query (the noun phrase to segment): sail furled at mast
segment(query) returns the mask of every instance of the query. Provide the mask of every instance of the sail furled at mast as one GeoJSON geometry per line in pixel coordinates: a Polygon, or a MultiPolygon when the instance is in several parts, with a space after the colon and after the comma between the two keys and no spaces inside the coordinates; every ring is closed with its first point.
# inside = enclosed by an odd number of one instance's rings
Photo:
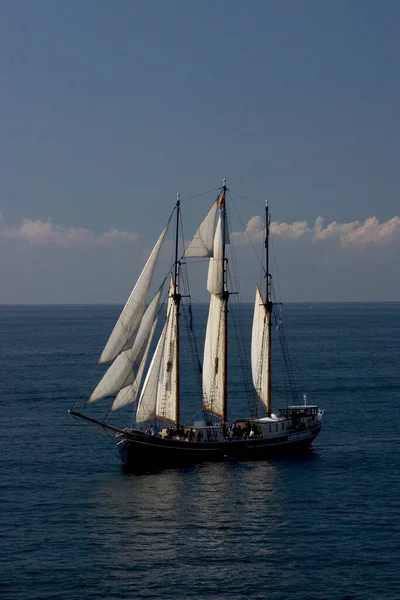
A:
{"type": "Polygon", "coordinates": [[[226,332],[224,327],[225,311],[224,301],[221,297],[211,294],[204,349],[203,370],[203,405],[204,409],[219,416],[223,416],[223,404],[224,368],[224,349],[226,332]]]}
{"type": "MultiPolygon", "coordinates": [[[[138,383],[139,372],[143,372],[146,350],[151,342],[152,336],[157,319],[163,286],[163,284],[156,293],[145,312],[133,344],[131,348],[122,352],[116,358],[94,390],[89,398],[89,402],[93,402],[99,399],[118,393],[124,388],[134,383],[140,386],[140,379],[138,383]]],[[[132,392],[130,402],[134,401],[136,397],[132,397],[132,392]]],[[[115,411],[115,409],[114,403],[112,407],[115,411]]],[[[119,402],[117,408],[121,407],[119,402]]]]}
{"type": "Polygon", "coordinates": [[[222,294],[223,288],[224,266],[223,255],[222,221],[219,216],[215,233],[213,245],[213,257],[210,258],[207,282],[207,288],[210,293],[214,295],[222,294]]]}
{"type": "Polygon", "coordinates": [[[176,314],[174,296],[175,282],[173,277],[171,277],[166,321],[146,377],[138,404],[136,420],[139,423],[154,419],[156,417],[175,422],[176,406],[178,402],[176,380],[177,375],[176,336],[176,314]]]}
{"type": "Polygon", "coordinates": [[[213,246],[213,257],[210,258],[207,282],[207,289],[211,293],[205,340],[203,366],[203,407],[208,411],[219,416],[223,416],[223,404],[225,361],[226,328],[225,320],[224,275],[223,223],[220,215],[215,232],[213,246]]]}
{"type": "Polygon", "coordinates": [[[257,285],[256,292],[252,331],[251,358],[252,373],[253,383],[259,400],[268,408],[269,404],[269,385],[268,387],[269,375],[268,371],[269,365],[269,337],[270,333],[269,320],[271,316],[267,310],[259,288],[257,285]]]}
{"type": "Polygon", "coordinates": [[[144,313],[147,296],[158,257],[165,238],[169,222],[163,230],[154,247],[118,320],[102,353],[98,362],[103,363],[109,362],[115,359],[121,351],[132,345],[134,340],[144,313]]]}
{"type": "Polygon", "coordinates": [[[197,230],[193,238],[187,247],[183,258],[202,257],[211,257],[213,254],[213,248],[214,230],[217,207],[217,201],[215,201],[206,217],[197,230]]]}

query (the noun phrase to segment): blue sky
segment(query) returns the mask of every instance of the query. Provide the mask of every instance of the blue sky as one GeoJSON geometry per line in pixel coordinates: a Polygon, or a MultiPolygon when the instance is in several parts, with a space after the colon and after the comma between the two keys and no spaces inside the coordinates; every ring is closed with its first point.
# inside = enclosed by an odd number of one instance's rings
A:
{"type": "MultiPolygon", "coordinates": [[[[0,110],[1,118],[0,159],[2,227],[0,231],[0,302],[123,302],[148,250],[161,230],[179,191],[183,197],[217,187],[225,176],[232,189],[262,203],[267,196],[276,223],[308,222],[308,231],[297,237],[289,230],[276,239],[285,282],[284,300],[400,300],[398,256],[400,232],[398,201],[399,176],[400,102],[398,68],[400,3],[393,1],[269,1],[85,0],[3,0],[0,6],[0,110]],[[343,239],[343,228],[316,242],[314,224],[319,216],[342,225],[357,222],[354,240],[343,239]],[[107,245],[97,243],[105,231],[111,231],[107,245]],[[65,232],[88,231],[65,241],[65,232]],[[305,288],[298,279],[300,273],[308,281],[305,288]]],[[[192,232],[210,204],[197,200],[187,213],[187,232],[192,232]]],[[[243,204],[242,217],[245,223],[262,214],[256,205],[243,204]]],[[[242,261],[251,260],[243,250],[242,261]]]]}

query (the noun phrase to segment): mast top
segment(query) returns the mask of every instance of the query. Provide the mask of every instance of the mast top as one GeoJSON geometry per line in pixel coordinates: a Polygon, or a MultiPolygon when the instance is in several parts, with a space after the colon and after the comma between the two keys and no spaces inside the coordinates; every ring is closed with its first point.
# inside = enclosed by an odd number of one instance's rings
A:
{"type": "Polygon", "coordinates": [[[223,187],[226,188],[226,178],[223,178],[223,187]]]}
{"type": "Polygon", "coordinates": [[[179,206],[180,206],[180,193],[177,193],[177,200],[176,205],[179,206]]]}

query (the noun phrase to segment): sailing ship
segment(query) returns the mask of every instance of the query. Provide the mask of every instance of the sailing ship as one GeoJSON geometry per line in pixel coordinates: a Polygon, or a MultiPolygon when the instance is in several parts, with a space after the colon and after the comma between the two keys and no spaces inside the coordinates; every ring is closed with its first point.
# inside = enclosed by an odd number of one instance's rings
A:
{"type": "MultiPolygon", "coordinates": [[[[97,362],[111,364],[89,397],[82,396],[69,412],[73,416],[95,424],[114,437],[123,463],[133,470],[168,467],[211,461],[263,459],[281,454],[297,454],[309,448],[321,429],[323,411],[318,406],[299,401],[299,394],[294,386],[289,401],[276,413],[272,413],[272,335],[274,311],[277,304],[272,293],[272,276],[270,270],[270,216],[267,202],[265,206],[265,231],[262,267],[265,281],[265,296],[256,285],[251,337],[251,347],[247,349],[251,370],[253,404],[248,414],[230,423],[228,417],[230,392],[228,382],[230,340],[228,335],[229,319],[228,305],[233,292],[229,289],[227,248],[230,244],[227,216],[229,191],[225,179],[208,213],[186,248],[181,239],[181,204],[179,193],[173,212],[160,235],[97,362]],[[202,417],[188,424],[181,421],[181,410],[186,400],[181,391],[181,372],[183,355],[188,353],[181,348],[181,315],[184,304],[192,328],[191,300],[186,281],[188,265],[193,258],[208,260],[207,289],[210,295],[202,364],[199,359],[195,340],[193,345],[195,357],[193,368],[200,381],[199,400],[202,417]],[[174,259],[168,276],[149,301],[148,296],[156,265],[165,242],[168,227],[175,220],[174,259]],[[120,427],[110,422],[110,414],[128,405],[134,405],[133,421],[129,427],[120,427]],[[92,417],[87,410],[94,402],[111,397],[112,404],[105,418],[92,417]],[[166,309],[161,307],[164,283],[169,278],[166,309]],[[160,319],[164,319],[157,343],[153,342],[160,319]]],[[[277,318],[277,328],[281,331],[281,320],[277,318]]],[[[283,343],[286,359],[288,348],[283,343]]],[[[293,373],[288,379],[293,383],[293,373]]]]}

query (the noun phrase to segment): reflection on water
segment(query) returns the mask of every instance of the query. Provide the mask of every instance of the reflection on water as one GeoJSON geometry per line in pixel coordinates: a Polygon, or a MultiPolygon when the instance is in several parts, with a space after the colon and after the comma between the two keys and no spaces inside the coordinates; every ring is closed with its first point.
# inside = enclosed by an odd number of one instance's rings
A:
{"type": "MultiPolygon", "coordinates": [[[[290,482],[286,471],[298,469],[301,464],[300,458],[296,467],[289,461],[270,461],[251,463],[210,463],[184,469],[169,470],[140,476],[125,474],[123,481],[119,475],[103,481],[96,493],[95,505],[98,518],[98,530],[95,535],[112,558],[111,568],[115,577],[125,579],[128,574],[152,589],[153,579],[159,583],[161,577],[174,587],[182,576],[191,588],[201,585],[211,577],[214,586],[230,587],[235,579],[231,569],[232,561],[238,564],[251,564],[262,571],[263,578],[273,574],[282,559],[280,536],[287,527],[284,504],[290,494],[290,482]]],[[[236,584],[243,585],[242,579],[236,584]]]]}

